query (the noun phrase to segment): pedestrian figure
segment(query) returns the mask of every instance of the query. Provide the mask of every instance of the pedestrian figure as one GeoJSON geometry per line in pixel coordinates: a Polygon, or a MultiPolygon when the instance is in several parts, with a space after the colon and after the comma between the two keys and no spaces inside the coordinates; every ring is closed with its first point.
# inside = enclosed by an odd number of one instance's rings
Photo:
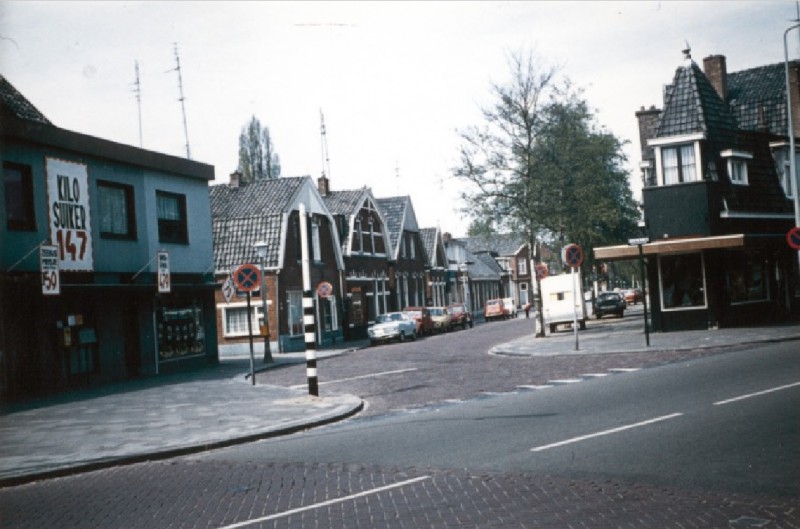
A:
{"type": "Polygon", "coordinates": [[[525,315],[526,319],[529,319],[530,305],[530,303],[526,303],[525,308],[525,315]]]}

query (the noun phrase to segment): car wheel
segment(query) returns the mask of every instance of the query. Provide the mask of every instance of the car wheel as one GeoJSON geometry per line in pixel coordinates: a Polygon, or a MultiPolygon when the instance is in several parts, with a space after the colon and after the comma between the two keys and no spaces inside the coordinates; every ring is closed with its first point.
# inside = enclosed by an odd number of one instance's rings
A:
{"type": "Polygon", "coordinates": [[[401,331],[398,337],[398,341],[401,342],[405,342],[406,338],[405,333],[404,331],[401,331]]]}

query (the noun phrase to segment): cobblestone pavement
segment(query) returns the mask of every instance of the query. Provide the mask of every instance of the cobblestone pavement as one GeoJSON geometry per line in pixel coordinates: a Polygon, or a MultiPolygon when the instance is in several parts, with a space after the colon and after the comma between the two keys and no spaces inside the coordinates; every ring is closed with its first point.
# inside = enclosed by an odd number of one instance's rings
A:
{"type": "Polygon", "coordinates": [[[616,482],[567,479],[557,477],[417,469],[388,469],[349,465],[257,464],[179,460],[155,462],[98,471],[0,490],[3,528],[214,528],[366,528],[572,528],[732,528],[765,527],[772,529],[800,527],[797,498],[746,497],[719,492],[680,490],[644,485],[632,486],[616,482]]]}

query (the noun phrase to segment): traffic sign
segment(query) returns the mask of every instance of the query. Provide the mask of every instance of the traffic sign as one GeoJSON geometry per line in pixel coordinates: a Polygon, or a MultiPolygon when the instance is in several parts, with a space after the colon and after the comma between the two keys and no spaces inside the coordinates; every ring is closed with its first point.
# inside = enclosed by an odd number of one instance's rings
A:
{"type": "Polygon", "coordinates": [[[320,298],[327,299],[333,294],[333,287],[330,282],[324,281],[320,282],[317,288],[317,293],[320,298]]]}
{"type": "Polygon", "coordinates": [[[258,267],[252,264],[243,264],[235,272],[233,278],[236,285],[240,291],[249,292],[259,289],[261,281],[261,273],[258,267]]]}
{"type": "Polygon", "coordinates": [[[636,246],[645,244],[649,242],[649,238],[647,237],[644,237],[640,238],[633,238],[628,240],[628,244],[631,246],[636,246]]]}
{"type": "Polygon", "coordinates": [[[56,295],[60,294],[60,278],[58,254],[58,246],[42,245],[40,248],[40,262],[42,286],[42,295],[56,295]]]}
{"type": "Polygon", "coordinates": [[[800,250],[800,227],[794,227],[788,231],[786,236],[787,242],[791,248],[796,250],[800,250]]]}
{"type": "Polygon", "coordinates": [[[548,269],[547,265],[543,264],[536,264],[535,267],[535,271],[537,280],[541,281],[543,279],[548,276],[548,269]]]}
{"type": "Polygon", "coordinates": [[[573,268],[578,267],[582,264],[584,257],[583,251],[579,245],[572,243],[563,248],[562,253],[562,259],[564,263],[573,268]]]}

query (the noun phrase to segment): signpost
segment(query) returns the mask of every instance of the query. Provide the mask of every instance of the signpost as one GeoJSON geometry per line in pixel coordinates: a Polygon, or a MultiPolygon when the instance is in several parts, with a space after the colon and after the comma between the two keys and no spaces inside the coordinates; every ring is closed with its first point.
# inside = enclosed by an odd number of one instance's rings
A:
{"type": "Polygon", "coordinates": [[[787,242],[790,247],[795,250],[800,250],[800,227],[793,227],[788,231],[786,236],[787,242]]]}
{"type": "Polygon", "coordinates": [[[255,368],[252,326],[251,307],[251,292],[259,287],[261,279],[261,274],[259,269],[255,265],[249,264],[243,264],[234,273],[233,280],[239,290],[246,292],[247,306],[247,315],[250,355],[250,364],[251,372],[250,374],[252,385],[255,385],[255,368]]]}
{"type": "Polygon", "coordinates": [[[642,288],[642,295],[644,311],[644,328],[647,348],[650,346],[648,320],[648,309],[646,281],[643,252],[643,245],[649,242],[649,238],[645,237],[641,238],[637,238],[629,239],[628,244],[631,246],[638,246],[640,269],[642,288]]]}
{"type": "Polygon", "coordinates": [[[573,291],[573,310],[574,314],[573,325],[575,340],[575,351],[579,350],[578,326],[577,319],[577,303],[584,303],[583,299],[577,300],[578,295],[578,291],[576,283],[576,269],[581,266],[584,256],[582,248],[576,244],[572,243],[565,246],[562,251],[562,261],[572,269],[573,291]]]}

